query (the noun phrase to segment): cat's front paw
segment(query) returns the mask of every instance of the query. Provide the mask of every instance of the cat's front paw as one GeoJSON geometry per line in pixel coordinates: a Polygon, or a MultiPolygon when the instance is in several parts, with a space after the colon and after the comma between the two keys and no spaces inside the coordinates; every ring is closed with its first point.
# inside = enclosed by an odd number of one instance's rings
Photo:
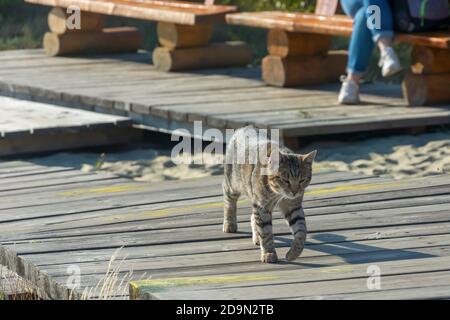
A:
{"type": "Polygon", "coordinates": [[[266,252],[261,254],[261,262],[266,263],[275,263],[279,260],[275,251],[273,252],[266,252]]]}
{"type": "Polygon", "coordinates": [[[237,231],[237,225],[236,223],[232,224],[234,223],[229,223],[225,222],[223,225],[223,232],[226,233],[236,233],[237,231]]]}
{"type": "Polygon", "coordinates": [[[287,253],[286,255],[286,259],[289,261],[293,261],[297,259],[300,255],[302,251],[302,250],[296,248],[296,249],[291,248],[287,253]]]}

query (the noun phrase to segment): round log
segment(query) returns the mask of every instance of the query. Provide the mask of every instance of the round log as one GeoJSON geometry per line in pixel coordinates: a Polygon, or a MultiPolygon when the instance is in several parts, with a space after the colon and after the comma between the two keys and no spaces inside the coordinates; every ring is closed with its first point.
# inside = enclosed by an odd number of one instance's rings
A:
{"type": "Polygon", "coordinates": [[[284,58],[277,56],[267,56],[263,59],[262,66],[263,80],[268,84],[281,87],[290,87],[294,86],[319,84],[339,81],[340,76],[345,73],[348,55],[346,51],[330,51],[328,55],[324,56],[313,56],[291,57],[284,58]]]}
{"type": "Polygon", "coordinates": [[[414,46],[412,53],[411,69],[413,73],[418,74],[445,73],[450,73],[450,50],[446,49],[433,48],[421,46],[414,46]]]}
{"type": "Polygon", "coordinates": [[[104,23],[104,16],[99,14],[92,13],[86,12],[81,12],[79,23],[80,29],[69,29],[67,25],[67,21],[70,15],[66,13],[66,9],[58,7],[54,7],[49,13],[47,21],[49,28],[51,32],[59,35],[64,34],[68,32],[101,31],[103,27],[104,23]]]}
{"type": "Polygon", "coordinates": [[[135,52],[142,46],[142,34],[137,28],[131,27],[120,27],[118,28],[106,28],[99,32],[83,32],[67,33],[60,35],[53,33],[47,32],[44,37],[43,44],[46,54],[50,56],[56,56],[76,54],[87,53],[114,53],[135,52]]]}
{"type": "Polygon", "coordinates": [[[419,75],[410,73],[405,76],[402,86],[404,96],[407,102],[411,106],[422,106],[426,105],[450,103],[450,73],[433,74],[419,75]]]}
{"type": "Polygon", "coordinates": [[[159,41],[162,46],[170,49],[181,48],[185,48],[203,46],[207,44],[210,40],[212,35],[213,29],[213,25],[184,25],[162,22],[157,23],[157,33],[159,41]]]}
{"type": "Polygon", "coordinates": [[[246,43],[240,42],[228,42],[224,43],[217,43],[202,47],[186,48],[171,50],[167,48],[163,47],[156,48],[153,53],[153,62],[157,69],[163,71],[174,71],[194,69],[213,68],[237,66],[242,66],[250,63],[252,56],[251,49],[246,43]]]}
{"type": "Polygon", "coordinates": [[[293,32],[288,32],[283,30],[273,29],[269,31],[267,41],[269,55],[284,57],[307,55],[324,55],[328,52],[331,45],[331,36],[326,35],[312,34],[293,32]]]}

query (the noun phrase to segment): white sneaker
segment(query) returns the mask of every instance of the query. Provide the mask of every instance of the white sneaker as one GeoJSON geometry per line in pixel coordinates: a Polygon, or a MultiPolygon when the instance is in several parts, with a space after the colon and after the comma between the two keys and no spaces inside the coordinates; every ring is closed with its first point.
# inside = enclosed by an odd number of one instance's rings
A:
{"type": "Polygon", "coordinates": [[[341,78],[342,84],[340,92],[338,98],[339,103],[342,104],[356,104],[360,103],[359,94],[359,84],[355,81],[344,76],[342,77],[341,78]]]}
{"type": "Polygon", "coordinates": [[[398,58],[393,48],[392,47],[388,47],[382,52],[381,53],[381,57],[379,63],[379,67],[382,68],[382,73],[383,77],[388,77],[393,75],[396,74],[402,70],[402,67],[398,58]]]}

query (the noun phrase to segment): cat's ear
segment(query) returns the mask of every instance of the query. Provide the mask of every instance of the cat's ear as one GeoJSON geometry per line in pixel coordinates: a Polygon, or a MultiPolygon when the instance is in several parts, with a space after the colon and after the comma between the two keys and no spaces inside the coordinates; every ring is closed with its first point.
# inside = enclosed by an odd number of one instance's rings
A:
{"type": "Polygon", "coordinates": [[[303,162],[310,164],[312,164],[317,154],[317,150],[315,150],[309,153],[304,155],[300,155],[300,160],[303,162]]]}
{"type": "Polygon", "coordinates": [[[279,152],[272,151],[270,155],[267,158],[267,166],[270,174],[273,174],[277,172],[279,167],[280,157],[281,156],[279,152]]]}

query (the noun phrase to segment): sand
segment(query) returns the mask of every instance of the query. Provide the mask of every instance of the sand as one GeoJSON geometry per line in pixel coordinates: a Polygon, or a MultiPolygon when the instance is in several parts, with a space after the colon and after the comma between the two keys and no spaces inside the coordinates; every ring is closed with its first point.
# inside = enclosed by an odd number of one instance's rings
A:
{"type": "MultiPolygon", "coordinates": [[[[395,136],[354,141],[331,141],[312,144],[300,151],[306,152],[314,149],[318,150],[317,160],[314,166],[314,172],[331,170],[350,171],[371,175],[387,176],[399,179],[410,177],[418,177],[450,173],[450,134],[446,132],[421,134],[417,136],[407,135],[395,136]]],[[[172,162],[170,155],[170,150],[156,149],[151,146],[103,154],[86,152],[78,153],[58,153],[50,156],[35,158],[31,160],[41,164],[74,167],[86,172],[108,172],[139,181],[157,181],[196,178],[214,175],[221,175],[223,171],[222,156],[203,155],[204,164],[187,163],[178,165],[172,162]]],[[[196,155],[193,160],[198,161],[202,160],[202,155],[196,155]]]]}
{"type": "Polygon", "coordinates": [[[316,164],[316,169],[333,169],[341,171],[350,171],[370,175],[390,176],[397,179],[413,177],[422,177],[426,176],[450,173],[450,134],[445,132],[419,135],[417,136],[406,135],[364,140],[365,141],[325,143],[313,146],[318,148],[320,155],[316,164]]]}
{"type": "Polygon", "coordinates": [[[150,147],[109,153],[69,152],[57,153],[49,156],[34,158],[30,160],[38,164],[47,165],[73,167],[85,172],[107,172],[138,181],[153,181],[151,182],[170,180],[190,179],[223,174],[222,156],[215,156],[208,154],[200,154],[195,156],[190,159],[178,159],[184,162],[183,164],[175,164],[171,159],[169,150],[159,149],[154,149],[154,147],[150,147]]]}

